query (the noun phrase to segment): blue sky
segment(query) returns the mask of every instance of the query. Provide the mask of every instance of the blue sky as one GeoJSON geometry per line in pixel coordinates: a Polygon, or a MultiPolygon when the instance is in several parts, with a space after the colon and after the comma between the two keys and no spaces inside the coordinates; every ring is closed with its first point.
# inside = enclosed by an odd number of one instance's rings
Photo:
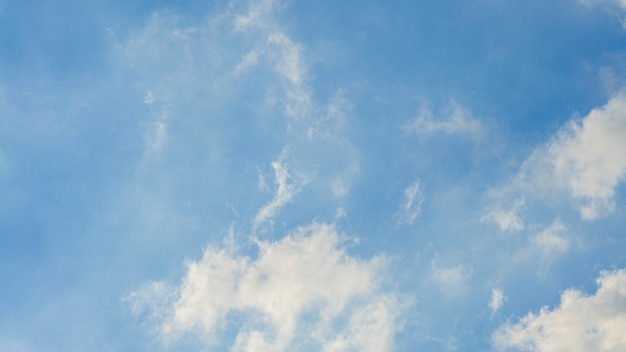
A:
{"type": "Polygon", "coordinates": [[[0,1],[0,351],[626,351],[626,185],[626,2],[614,0],[341,1],[254,0],[210,1],[0,1]]]}

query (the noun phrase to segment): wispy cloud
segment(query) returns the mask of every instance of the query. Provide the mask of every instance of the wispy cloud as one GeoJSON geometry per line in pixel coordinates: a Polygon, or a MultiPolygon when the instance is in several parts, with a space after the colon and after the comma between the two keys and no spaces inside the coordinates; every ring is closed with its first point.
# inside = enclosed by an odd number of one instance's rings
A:
{"type": "Polygon", "coordinates": [[[626,12],[626,0],[578,0],[578,2],[584,5],[591,6],[603,6],[609,9],[613,9],[613,10],[621,12],[621,13],[615,15],[619,16],[623,27],[626,28],[626,22],[625,18],[626,12]]]}
{"type": "Polygon", "coordinates": [[[472,276],[472,270],[461,264],[453,265],[443,266],[438,262],[437,258],[434,258],[431,263],[431,277],[445,293],[452,296],[460,293],[468,279],[472,276]]]}
{"type": "Polygon", "coordinates": [[[247,12],[244,14],[237,14],[232,22],[237,30],[254,30],[267,26],[268,22],[268,17],[272,15],[272,11],[279,1],[273,0],[259,0],[255,1],[247,1],[247,12]]]}
{"type": "Polygon", "coordinates": [[[167,341],[173,341],[191,332],[215,340],[218,333],[226,328],[235,328],[237,332],[231,348],[237,351],[281,351],[306,348],[334,351],[353,349],[368,351],[389,351],[392,347],[392,338],[397,328],[396,322],[399,304],[392,294],[381,292],[378,283],[385,265],[384,258],[376,257],[370,260],[361,260],[347,254],[342,248],[342,240],[332,225],[316,223],[298,229],[277,242],[256,241],[259,253],[256,258],[240,255],[229,249],[207,248],[201,260],[188,263],[186,273],[180,286],[168,289],[162,282],[153,283],[128,295],[126,299],[137,314],[147,311],[153,318],[161,337],[167,341]]]}
{"type": "Polygon", "coordinates": [[[492,288],[492,294],[491,299],[488,305],[491,311],[492,315],[496,313],[504,304],[505,300],[506,302],[506,297],[501,289],[496,288],[492,288]]]}
{"type": "Polygon", "coordinates": [[[148,90],[144,97],[144,103],[150,108],[151,116],[151,121],[140,123],[144,130],[145,157],[157,157],[164,147],[168,136],[168,121],[171,113],[161,104],[157,104],[157,98],[151,90],[148,90]]]}
{"type": "Polygon", "coordinates": [[[572,245],[572,241],[567,235],[567,229],[559,220],[555,220],[548,228],[546,228],[539,233],[530,237],[531,246],[540,252],[545,257],[551,256],[564,253],[568,251],[572,245]]]}
{"type": "Polygon", "coordinates": [[[402,202],[394,217],[397,225],[405,224],[412,225],[415,220],[420,213],[422,204],[424,200],[423,189],[419,181],[416,181],[406,188],[403,193],[404,197],[402,202]]]}
{"type": "Polygon", "coordinates": [[[516,323],[507,323],[499,328],[493,336],[493,345],[499,351],[515,350],[548,352],[567,351],[612,351],[616,352],[626,350],[626,339],[624,333],[626,327],[626,269],[612,272],[603,272],[597,280],[599,287],[596,293],[592,295],[586,295],[578,289],[569,289],[562,294],[560,305],[552,309],[545,307],[541,308],[538,314],[530,313],[516,323]]]}
{"type": "Polygon", "coordinates": [[[421,136],[425,136],[439,133],[453,135],[466,135],[475,140],[479,140],[483,138],[485,133],[485,127],[480,121],[474,117],[470,111],[453,100],[450,105],[441,110],[441,113],[436,116],[428,109],[424,108],[415,119],[411,121],[405,126],[405,130],[414,132],[421,136]]]}
{"type": "MultiPolygon", "coordinates": [[[[286,151],[284,151],[279,158],[271,163],[274,173],[274,182],[276,186],[276,189],[272,200],[258,211],[253,221],[253,225],[254,233],[263,224],[267,222],[271,222],[276,213],[285,205],[292,201],[295,194],[299,192],[300,188],[306,181],[302,180],[298,181],[291,175],[284,160],[286,151]]],[[[260,178],[259,182],[264,181],[264,178],[260,178]]],[[[259,183],[260,187],[264,185],[263,183],[259,183]]]]}
{"type": "Polygon", "coordinates": [[[590,5],[609,4],[618,5],[623,7],[626,8],[626,0],[578,0],[578,2],[586,5],[590,5]]]}
{"type": "Polygon", "coordinates": [[[517,198],[509,209],[495,208],[489,211],[486,215],[481,218],[481,221],[486,221],[495,222],[502,231],[519,231],[523,230],[525,225],[523,219],[519,216],[520,209],[523,209],[525,203],[524,198],[517,198]]]}
{"type": "Polygon", "coordinates": [[[566,256],[572,251],[583,248],[584,244],[575,234],[570,233],[566,225],[557,218],[547,224],[532,224],[527,226],[526,230],[522,232],[523,237],[518,238],[520,242],[512,242],[517,244],[513,249],[514,253],[511,253],[509,260],[523,266],[536,269],[536,274],[541,277],[545,276],[549,271],[552,264],[566,256]]]}
{"type": "Polygon", "coordinates": [[[340,87],[326,104],[317,103],[312,91],[307,60],[304,54],[305,48],[287,34],[273,17],[276,8],[282,6],[282,1],[261,1],[249,1],[249,14],[243,17],[235,16],[235,23],[246,23],[246,26],[237,27],[255,36],[254,48],[245,53],[233,71],[237,76],[255,67],[268,69],[274,73],[279,82],[272,82],[272,89],[265,103],[269,106],[281,108],[286,123],[287,141],[286,146],[291,152],[293,157],[290,164],[292,170],[308,175],[316,174],[317,168],[329,165],[332,158],[324,150],[331,147],[337,152],[333,155],[343,159],[343,163],[334,163],[334,177],[324,178],[331,183],[330,188],[337,199],[342,199],[348,194],[352,177],[359,169],[354,147],[342,133],[351,105],[340,87]],[[307,166],[302,160],[301,154],[305,154],[309,161],[307,166]],[[336,165],[344,165],[343,170],[338,170],[336,165]],[[322,153],[325,155],[313,155],[322,153]]]}

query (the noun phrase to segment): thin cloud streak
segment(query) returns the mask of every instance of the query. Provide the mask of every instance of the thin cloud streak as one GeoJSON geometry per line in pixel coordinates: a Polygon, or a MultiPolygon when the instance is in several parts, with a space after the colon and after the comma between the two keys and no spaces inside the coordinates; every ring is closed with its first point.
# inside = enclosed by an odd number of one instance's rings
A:
{"type": "Polygon", "coordinates": [[[274,171],[274,182],[276,186],[276,190],[272,199],[269,203],[260,209],[257,213],[253,221],[253,234],[262,224],[269,222],[271,226],[273,217],[282,207],[289,203],[298,192],[302,184],[295,181],[284,162],[285,152],[283,152],[277,160],[273,161],[271,165],[274,171]]]}
{"type": "Polygon", "coordinates": [[[419,181],[416,181],[406,188],[403,193],[404,199],[395,215],[396,225],[400,225],[405,224],[412,225],[421,211],[421,207],[424,200],[423,189],[419,181]]]}

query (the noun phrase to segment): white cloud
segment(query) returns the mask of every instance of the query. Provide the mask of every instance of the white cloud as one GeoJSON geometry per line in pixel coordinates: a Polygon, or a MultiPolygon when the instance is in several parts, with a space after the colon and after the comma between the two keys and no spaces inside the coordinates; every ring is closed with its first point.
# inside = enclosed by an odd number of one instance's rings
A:
{"type": "Polygon", "coordinates": [[[250,68],[255,66],[258,62],[261,55],[259,51],[255,49],[245,54],[235,68],[234,73],[237,74],[244,72],[250,68]]]}
{"type": "Polygon", "coordinates": [[[569,289],[562,294],[560,305],[551,310],[544,306],[538,314],[530,313],[516,323],[508,323],[500,327],[493,335],[493,345],[499,351],[512,350],[546,352],[617,352],[626,351],[626,283],[626,269],[612,272],[603,272],[597,281],[599,288],[594,295],[586,295],[578,289],[569,289]]]}
{"type": "Polygon", "coordinates": [[[492,288],[492,294],[491,299],[488,306],[491,310],[492,314],[495,314],[503,305],[506,298],[503,293],[502,289],[492,288]]]}
{"type": "Polygon", "coordinates": [[[559,221],[555,220],[549,227],[543,230],[538,234],[530,237],[530,242],[532,247],[540,251],[544,256],[548,256],[565,253],[571,247],[571,240],[566,236],[567,230],[565,226],[559,221]]]}
{"type": "Polygon", "coordinates": [[[266,192],[270,192],[270,189],[268,185],[265,177],[260,169],[260,168],[257,167],[258,181],[258,189],[261,191],[266,192]]]}
{"type": "Polygon", "coordinates": [[[284,164],[285,152],[283,152],[280,157],[271,164],[274,171],[275,178],[276,190],[272,200],[258,211],[253,222],[253,227],[255,231],[261,225],[266,222],[271,222],[277,211],[285,205],[292,201],[294,195],[298,192],[300,187],[305,181],[297,182],[290,173],[286,165],[284,164]]]}
{"type": "Polygon", "coordinates": [[[370,260],[361,260],[348,255],[342,248],[342,242],[333,225],[315,223],[298,229],[277,242],[256,241],[259,252],[255,258],[239,255],[232,250],[207,248],[201,260],[189,262],[181,286],[168,289],[163,283],[153,283],[125,297],[137,315],[147,310],[158,327],[158,332],[165,341],[175,340],[188,333],[195,333],[215,342],[216,336],[222,329],[236,327],[236,336],[231,347],[235,351],[281,351],[308,348],[331,351],[354,349],[366,351],[391,351],[399,305],[394,296],[380,291],[378,282],[386,261],[378,256],[370,260]]]}
{"type": "Polygon", "coordinates": [[[615,191],[626,175],[626,102],[626,92],[621,92],[610,99],[606,105],[595,109],[582,119],[574,119],[565,125],[549,143],[537,148],[523,164],[518,174],[509,186],[508,191],[519,192],[541,198],[551,195],[550,189],[563,192],[571,197],[583,219],[593,219],[610,214],[615,208],[615,191]]]}
{"type": "Polygon", "coordinates": [[[442,110],[442,117],[434,118],[432,113],[429,109],[424,109],[419,113],[418,117],[405,126],[405,130],[413,131],[420,135],[426,135],[438,133],[457,135],[468,135],[477,140],[481,139],[484,135],[485,129],[482,123],[473,116],[471,112],[454,101],[452,101],[449,106],[442,110]]]}
{"type": "Polygon", "coordinates": [[[525,225],[523,219],[519,215],[520,208],[524,207],[525,202],[524,198],[519,198],[514,201],[513,206],[509,209],[506,210],[501,208],[497,208],[493,209],[486,215],[480,221],[488,221],[495,222],[499,226],[500,230],[505,231],[520,231],[524,229],[525,225]]]}
{"type": "Polygon", "coordinates": [[[163,148],[168,136],[168,121],[170,117],[170,113],[167,107],[163,106],[162,101],[159,100],[151,90],[147,90],[142,101],[149,107],[152,120],[148,122],[141,123],[141,125],[144,129],[145,157],[157,156],[163,148]],[[160,104],[154,104],[158,101],[160,104]]]}
{"type": "Polygon", "coordinates": [[[276,4],[276,0],[260,0],[256,1],[249,1],[246,15],[236,15],[233,22],[236,29],[241,30],[246,30],[257,29],[266,26],[267,22],[267,18],[271,13],[276,4]]]}
{"type": "Polygon", "coordinates": [[[144,98],[144,103],[148,105],[149,106],[153,104],[156,100],[156,99],[152,91],[148,90],[145,95],[144,98]]]}
{"type": "Polygon", "coordinates": [[[305,175],[315,174],[326,167],[332,167],[335,174],[324,178],[323,182],[329,182],[329,188],[337,199],[344,199],[349,192],[352,177],[359,171],[358,154],[352,144],[341,133],[347,119],[347,112],[352,108],[340,87],[327,104],[321,105],[316,102],[308,80],[308,68],[303,46],[289,37],[281,28],[279,22],[272,17],[277,8],[284,4],[280,1],[261,1],[248,2],[248,16],[238,17],[241,23],[251,23],[249,27],[257,37],[252,50],[245,54],[235,68],[235,73],[241,73],[252,67],[269,68],[280,81],[273,83],[266,101],[267,106],[280,106],[286,119],[288,145],[294,156],[290,165],[292,171],[296,170],[305,175]],[[301,162],[303,153],[308,157],[323,150],[320,155],[306,163],[301,162]],[[326,151],[334,147],[333,156],[344,159],[341,163],[336,163],[326,151]],[[337,165],[346,166],[342,170],[338,170],[337,165]],[[247,19],[254,18],[253,22],[247,19]]]}
{"type": "Polygon", "coordinates": [[[302,61],[301,55],[300,53],[301,49],[299,45],[291,41],[290,38],[283,33],[277,31],[269,34],[268,39],[268,43],[279,49],[279,55],[274,69],[284,77],[288,79],[291,84],[298,85],[302,83],[306,72],[306,67],[302,61]]]}
{"type": "MultiPolygon", "coordinates": [[[[393,337],[397,329],[395,322],[395,317],[398,313],[397,309],[398,305],[397,301],[390,297],[383,297],[383,298],[366,304],[362,307],[350,317],[347,328],[342,331],[333,339],[328,339],[324,344],[322,350],[330,352],[349,351],[359,351],[370,352],[389,351],[391,346],[393,346],[393,337]]],[[[332,335],[332,330],[326,333],[332,335]]]]}
{"type": "Polygon", "coordinates": [[[395,215],[396,224],[407,224],[412,225],[414,221],[421,211],[421,206],[423,202],[424,198],[421,185],[420,185],[419,181],[416,181],[404,190],[404,199],[395,215]]]}
{"type": "Polygon", "coordinates": [[[560,131],[557,137],[548,147],[548,153],[557,176],[566,186],[573,197],[583,199],[586,203],[579,209],[582,217],[588,219],[596,218],[612,211],[614,207],[614,195],[617,184],[623,180],[626,173],[626,110],[626,94],[622,93],[613,97],[604,107],[592,110],[582,121],[573,121],[560,131]]]}

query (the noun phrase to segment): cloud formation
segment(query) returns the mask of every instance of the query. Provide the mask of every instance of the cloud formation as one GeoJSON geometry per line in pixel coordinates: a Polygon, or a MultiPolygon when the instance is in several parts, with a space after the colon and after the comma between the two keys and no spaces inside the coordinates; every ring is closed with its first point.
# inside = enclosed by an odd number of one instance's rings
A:
{"type": "Polygon", "coordinates": [[[276,242],[257,241],[258,255],[254,257],[239,255],[232,249],[207,248],[201,260],[188,263],[186,273],[179,287],[169,288],[162,282],[152,283],[132,293],[126,298],[136,314],[147,311],[155,321],[159,335],[166,341],[175,341],[190,332],[214,340],[217,333],[228,328],[237,330],[231,347],[233,351],[268,351],[309,350],[342,351],[355,349],[361,351],[391,351],[399,305],[394,295],[381,292],[379,285],[380,275],[385,266],[385,259],[381,257],[363,260],[350,256],[342,247],[342,240],[333,225],[314,223],[298,229],[276,242]]]}
{"type": "Polygon", "coordinates": [[[493,336],[493,345],[499,351],[507,351],[511,350],[522,351],[553,352],[594,352],[598,351],[615,352],[626,350],[626,289],[626,269],[610,272],[603,272],[597,280],[599,287],[596,293],[592,295],[587,295],[576,289],[570,289],[562,293],[560,305],[552,310],[546,307],[542,308],[538,314],[530,313],[516,323],[508,323],[500,327],[493,336]]]}
{"type": "Polygon", "coordinates": [[[493,209],[487,214],[481,218],[481,221],[490,221],[496,223],[501,231],[520,231],[524,229],[525,225],[523,220],[519,214],[520,210],[524,207],[525,202],[524,198],[519,198],[514,201],[513,207],[507,209],[497,208],[493,209]]]}
{"type": "MultiPolygon", "coordinates": [[[[626,0],[579,0],[580,3],[586,5],[590,6],[593,5],[604,5],[612,7],[621,9],[622,11],[626,11],[626,0]]],[[[622,20],[622,24],[626,29],[626,22],[622,20]]]]}
{"type": "Polygon", "coordinates": [[[270,222],[278,210],[288,203],[292,201],[293,196],[298,192],[301,185],[296,182],[293,178],[284,162],[284,158],[285,152],[283,152],[279,158],[271,163],[275,176],[274,180],[276,187],[275,193],[271,201],[257,212],[253,222],[253,228],[255,232],[263,223],[270,222]]]}
{"type": "Polygon", "coordinates": [[[415,220],[421,211],[421,206],[424,199],[422,187],[417,180],[404,190],[404,197],[403,201],[400,205],[399,209],[395,215],[396,223],[397,225],[404,224],[412,225],[415,220]]]}
{"type": "Polygon", "coordinates": [[[491,310],[492,314],[495,314],[503,305],[506,298],[503,293],[502,289],[492,288],[492,294],[491,299],[488,306],[491,310]]]}
{"type": "Polygon", "coordinates": [[[431,110],[427,109],[422,109],[417,118],[408,123],[405,127],[406,130],[414,132],[421,136],[439,133],[454,135],[467,135],[471,137],[475,140],[481,139],[484,135],[485,129],[482,123],[472,115],[470,111],[454,101],[452,101],[449,106],[443,109],[440,117],[435,118],[431,110]]]}
{"type": "Polygon", "coordinates": [[[615,189],[624,179],[626,175],[626,97],[626,91],[622,91],[611,98],[604,106],[594,109],[586,117],[573,119],[560,129],[550,142],[535,149],[528,159],[523,163],[517,176],[509,186],[516,192],[543,197],[556,191],[565,193],[571,198],[583,219],[590,220],[611,214],[615,207],[615,189]]]}
{"type": "Polygon", "coordinates": [[[562,254],[568,251],[572,244],[570,238],[567,237],[567,229],[559,220],[555,220],[549,227],[544,229],[539,233],[530,237],[531,247],[539,251],[545,257],[550,257],[555,254],[562,254]]]}
{"type": "Polygon", "coordinates": [[[432,278],[445,293],[453,295],[458,293],[462,289],[466,282],[472,275],[472,270],[463,265],[459,264],[452,266],[441,266],[438,262],[437,258],[434,258],[431,263],[432,272],[431,273],[432,278]]]}

